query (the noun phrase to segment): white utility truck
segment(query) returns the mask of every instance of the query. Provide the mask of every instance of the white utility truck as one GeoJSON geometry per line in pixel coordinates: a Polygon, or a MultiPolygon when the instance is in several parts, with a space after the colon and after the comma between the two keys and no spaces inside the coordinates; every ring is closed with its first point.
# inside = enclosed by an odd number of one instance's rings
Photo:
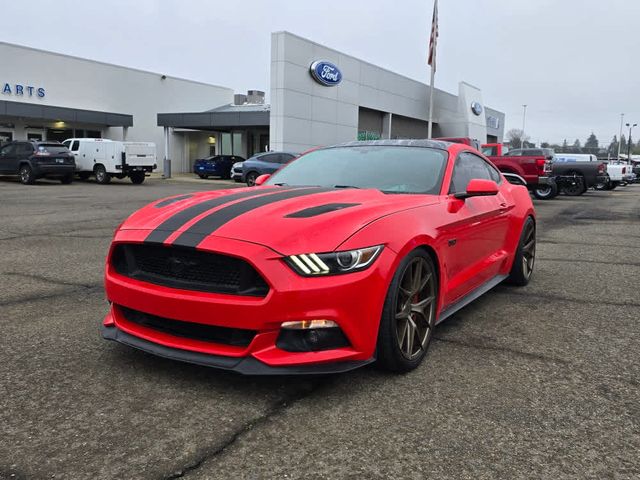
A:
{"type": "Polygon", "coordinates": [[[127,177],[135,184],[144,183],[145,175],[157,168],[156,145],[151,142],[134,142],[118,141],[96,138],[71,138],[63,142],[75,157],[76,172],[82,180],[88,179],[91,175],[95,175],[98,184],[108,184],[113,176],[120,179],[127,177]]]}

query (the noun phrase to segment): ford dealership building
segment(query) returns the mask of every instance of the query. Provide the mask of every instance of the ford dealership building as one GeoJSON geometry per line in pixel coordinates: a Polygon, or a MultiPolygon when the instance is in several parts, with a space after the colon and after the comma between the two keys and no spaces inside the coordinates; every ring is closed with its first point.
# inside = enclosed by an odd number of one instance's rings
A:
{"type": "MultiPolygon", "coordinates": [[[[264,92],[255,90],[235,95],[232,89],[25,47],[0,42],[0,127],[0,142],[21,139],[63,140],[72,137],[96,137],[156,142],[159,158],[171,158],[173,172],[188,172],[195,159],[212,154],[233,154],[246,157],[263,150],[283,150],[301,152],[313,147],[360,139],[393,138],[426,138],[429,89],[427,85],[287,32],[275,32],[271,37],[270,104],[265,103],[264,92]]],[[[470,137],[485,142],[502,141],[505,115],[484,105],[480,89],[461,81],[457,95],[436,89],[434,97],[434,137],[470,137]]]]}

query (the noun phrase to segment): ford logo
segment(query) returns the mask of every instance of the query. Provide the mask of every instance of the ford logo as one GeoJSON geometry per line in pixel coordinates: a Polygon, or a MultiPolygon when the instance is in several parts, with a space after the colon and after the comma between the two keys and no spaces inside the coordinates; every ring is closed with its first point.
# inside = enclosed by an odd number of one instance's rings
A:
{"type": "Polygon", "coordinates": [[[477,116],[481,115],[483,109],[482,105],[478,102],[474,101],[473,103],[472,101],[471,108],[472,112],[477,116]]]}
{"type": "Polygon", "coordinates": [[[337,66],[332,63],[325,61],[314,61],[310,67],[310,72],[313,78],[319,83],[325,86],[335,86],[341,83],[342,79],[342,73],[337,66]]]}

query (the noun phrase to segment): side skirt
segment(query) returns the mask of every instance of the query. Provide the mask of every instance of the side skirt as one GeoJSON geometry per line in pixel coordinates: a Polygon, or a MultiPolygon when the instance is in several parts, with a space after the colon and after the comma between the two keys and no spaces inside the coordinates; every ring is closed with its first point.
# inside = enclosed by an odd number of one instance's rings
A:
{"type": "Polygon", "coordinates": [[[436,323],[437,324],[443,321],[487,292],[506,279],[509,275],[497,275],[458,300],[441,311],[440,315],[436,323]]]}

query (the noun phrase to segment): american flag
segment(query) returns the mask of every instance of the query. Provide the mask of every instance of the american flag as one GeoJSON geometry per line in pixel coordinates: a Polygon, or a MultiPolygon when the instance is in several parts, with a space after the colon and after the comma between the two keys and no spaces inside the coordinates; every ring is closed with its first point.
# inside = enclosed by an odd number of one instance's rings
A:
{"type": "Polygon", "coordinates": [[[429,46],[428,65],[432,66],[432,68],[435,72],[436,66],[436,50],[438,34],[438,15],[437,0],[434,1],[434,6],[432,22],[430,41],[429,46]]]}

